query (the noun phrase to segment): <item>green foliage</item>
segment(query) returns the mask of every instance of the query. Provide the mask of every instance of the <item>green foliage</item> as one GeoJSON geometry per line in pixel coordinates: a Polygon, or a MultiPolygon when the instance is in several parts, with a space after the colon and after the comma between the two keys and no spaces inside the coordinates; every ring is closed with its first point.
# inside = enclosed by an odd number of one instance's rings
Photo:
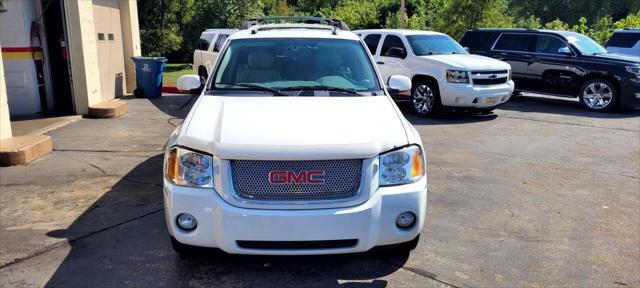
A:
{"type": "Polygon", "coordinates": [[[564,30],[572,30],[589,36],[601,43],[606,42],[614,29],[631,28],[640,28],[640,1],[636,0],[431,0],[405,0],[405,13],[401,13],[400,0],[138,0],[143,55],[156,56],[163,55],[169,57],[170,61],[191,62],[191,58],[201,32],[208,28],[238,28],[246,19],[264,15],[275,16],[314,16],[333,17],[343,20],[353,29],[376,28],[400,28],[439,31],[448,34],[458,40],[466,30],[477,28],[520,28],[564,30]]]}
{"type": "Polygon", "coordinates": [[[552,21],[545,24],[544,27],[545,29],[554,30],[559,30],[564,31],[569,30],[569,25],[558,19],[556,19],[552,21]]]}
{"type": "Polygon", "coordinates": [[[378,11],[379,5],[375,1],[365,0],[347,0],[340,3],[340,5],[336,8],[335,12],[332,16],[348,23],[351,29],[359,29],[379,27],[378,11]]]}
{"type": "Polygon", "coordinates": [[[180,49],[182,41],[182,37],[172,30],[173,29],[159,29],[141,30],[140,33],[142,51],[144,56],[155,57],[166,56],[172,52],[180,49]]]}
{"type": "Polygon", "coordinates": [[[532,15],[527,18],[521,18],[517,20],[514,26],[517,27],[521,28],[538,29],[542,27],[541,22],[540,24],[540,19],[532,15]]]}

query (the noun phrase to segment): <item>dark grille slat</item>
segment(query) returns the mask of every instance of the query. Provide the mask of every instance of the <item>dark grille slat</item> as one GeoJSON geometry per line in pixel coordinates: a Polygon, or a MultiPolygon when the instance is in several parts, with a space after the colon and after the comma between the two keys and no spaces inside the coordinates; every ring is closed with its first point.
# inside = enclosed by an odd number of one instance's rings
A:
{"type": "Polygon", "coordinates": [[[290,161],[231,160],[231,167],[234,189],[237,196],[246,200],[269,201],[307,201],[348,199],[356,196],[361,182],[362,166],[362,160],[349,159],[349,160],[290,161]],[[293,171],[297,173],[312,170],[321,170],[325,172],[325,184],[271,184],[268,179],[270,171],[293,171]]]}
{"type": "Polygon", "coordinates": [[[235,242],[242,248],[251,249],[325,249],[346,248],[356,246],[359,240],[355,239],[345,239],[343,240],[332,240],[310,241],[252,241],[240,240],[235,242]]]}
{"type": "Polygon", "coordinates": [[[508,70],[487,70],[485,71],[471,71],[471,74],[478,74],[482,75],[491,74],[504,74],[508,73],[508,70]]]}
{"type": "Polygon", "coordinates": [[[473,79],[473,84],[478,85],[487,85],[498,84],[502,84],[507,82],[507,78],[505,77],[501,77],[503,78],[485,79],[473,79]]]}

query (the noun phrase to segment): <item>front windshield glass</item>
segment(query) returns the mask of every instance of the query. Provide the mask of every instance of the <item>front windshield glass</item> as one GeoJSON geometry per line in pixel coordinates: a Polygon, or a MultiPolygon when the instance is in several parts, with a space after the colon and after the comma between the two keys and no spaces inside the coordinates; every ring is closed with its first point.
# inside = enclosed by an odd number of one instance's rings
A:
{"type": "Polygon", "coordinates": [[[411,35],[406,37],[407,38],[414,53],[419,56],[425,55],[444,54],[469,54],[463,47],[450,37],[446,35],[411,35]]]}
{"type": "Polygon", "coordinates": [[[607,53],[607,50],[599,44],[587,36],[577,33],[568,33],[564,35],[569,43],[571,44],[584,55],[592,55],[603,54],[607,53]]]}
{"type": "Polygon", "coordinates": [[[292,91],[325,91],[323,96],[344,95],[379,95],[381,90],[374,69],[365,49],[359,41],[339,39],[291,38],[264,38],[262,39],[244,39],[232,40],[228,45],[214,77],[214,81],[210,88],[216,90],[258,90],[270,92],[274,95],[291,95],[292,91]]]}

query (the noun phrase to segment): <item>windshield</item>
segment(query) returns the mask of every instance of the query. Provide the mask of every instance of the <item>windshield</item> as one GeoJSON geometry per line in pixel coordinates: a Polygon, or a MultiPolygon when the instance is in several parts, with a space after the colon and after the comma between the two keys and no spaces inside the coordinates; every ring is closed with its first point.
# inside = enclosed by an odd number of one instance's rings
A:
{"type": "Polygon", "coordinates": [[[411,35],[406,37],[407,38],[414,53],[419,56],[423,55],[446,54],[469,54],[463,47],[450,37],[446,35],[411,35]]]}
{"type": "Polygon", "coordinates": [[[270,92],[274,95],[282,96],[287,95],[301,95],[302,91],[323,91],[323,93],[312,93],[311,96],[356,95],[377,95],[382,94],[374,69],[365,49],[359,41],[338,39],[290,38],[265,38],[261,39],[244,39],[232,40],[223,55],[213,79],[214,83],[210,85],[210,89],[219,90],[257,90],[270,92]]]}
{"type": "Polygon", "coordinates": [[[566,37],[567,41],[571,44],[584,55],[588,55],[603,54],[607,53],[607,50],[599,44],[587,36],[577,33],[566,33],[564,36],[566,37]]]}

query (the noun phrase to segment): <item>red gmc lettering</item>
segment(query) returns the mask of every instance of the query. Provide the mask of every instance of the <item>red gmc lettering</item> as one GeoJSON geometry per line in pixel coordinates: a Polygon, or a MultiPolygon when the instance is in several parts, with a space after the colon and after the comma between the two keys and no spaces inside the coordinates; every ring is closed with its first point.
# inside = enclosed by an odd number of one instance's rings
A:
{"type": "Polygon", "coordinates": [[[325,174],[325,172],[320,170],[313,170],[309,171],[301,171],[297,173],[294,171],[269,171],[268,177],[269,183],[274,184],[324,184],[325,180],[323,177],[325,174]]]}

